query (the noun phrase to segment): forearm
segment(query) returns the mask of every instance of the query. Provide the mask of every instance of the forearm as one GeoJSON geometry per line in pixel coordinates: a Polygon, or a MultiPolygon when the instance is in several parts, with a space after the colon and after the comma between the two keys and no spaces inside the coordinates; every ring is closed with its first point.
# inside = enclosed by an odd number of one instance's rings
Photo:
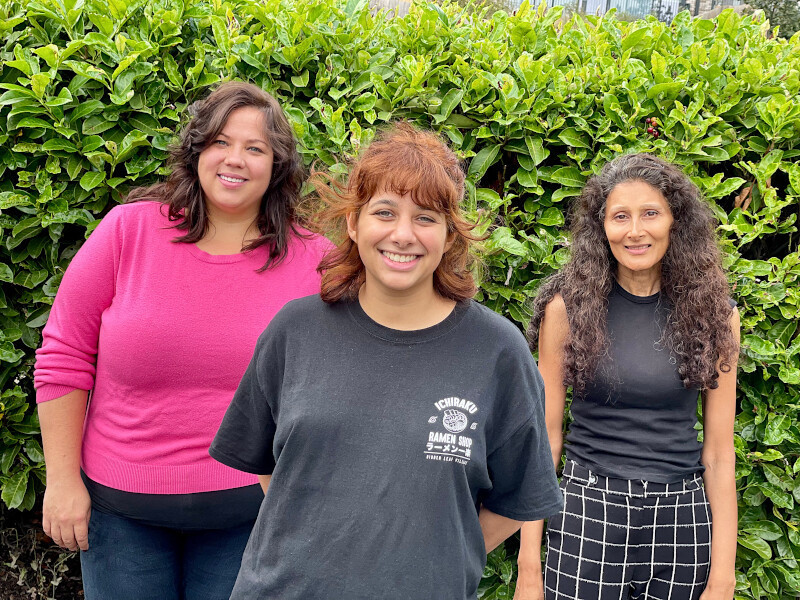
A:
{"type": "Polygon", "coordinates": [[[523,522],[507,518],[492,512],[484,507],[481,507],[479,514],[479,521],[483,534],[487,554],[497,547],[501,543],[515,532],[520,529],[523,522]]]}
{"type": "Polygon", "coordinates": [[[74,390],[65,395],[38,405],[45,458],[47,483],[43,501],[42,524],[44,532],[52,538],[56,544],[71,550],[88,550],[88,529],[91,507],[91,500],[80,476],[81,445],[87,398],[87,392],[83,390],[74,390]]]}
{"type": "Polygon", "coordinates": [[[59,398],[38,404],[38,411],[41,428],[45,458],[48,484],[64,481],[75,482],[80,480],[80,470],[82,435],[88,394],[85,390],[75,390],[59,398]]]}
{"type": "Polygon", "coordinates": [[[704,484],[711,511],[712,523],[711,565],[709,576],[709,587],[720,585],[731,588],[735,583],[735,563],[737,539],[737,502],[735,484],[735,456],[731,450],[730,456],[705,462],[704,484]]]}
{"type": "Polygon", "coordinates": [[[544,520],[538,521],[526,522],[521,526],[520,547],[518,559],[518,566],[521,571],[525,571],[537,574],[541,574],[541,550],[544,528],[544,520]]]}

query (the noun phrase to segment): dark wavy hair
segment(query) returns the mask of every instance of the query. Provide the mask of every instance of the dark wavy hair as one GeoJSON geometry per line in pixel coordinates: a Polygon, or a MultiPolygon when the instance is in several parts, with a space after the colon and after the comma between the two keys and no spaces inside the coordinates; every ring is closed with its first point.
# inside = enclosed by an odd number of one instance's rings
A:
{"type": "Polygon", "coordinates": [[[264,245],[269,245],[269,256],[261,271],[281,262],[286,256],[290,234],[300,234],[295,227],[296,209],[299,200],[304,171],[292,128],[275,98],[255,85],[243,82],[232,81],[221,84],[205,99],[190,106],[189,111],[192,117],[180,134],[179,142],[171,148],[169,162],[171,172],[166,181],[148,187],[136,188],[130,192],[126,201],[157,200],[168,206],[169,220],[178,222],[174,228],[186,232],[172,241],[180,243],[193,243],[202,239],[209,229],[207,209],[198,174],[199,154],[210,145],[221,132],[232,112],[240,108],[254,107],[264,114],[265,137],[273,153],[273,164],[270,182],[261,202],[257,223],[260,236],[243,247],[242,251],[250,251],[264,245]]]}
{"type": "Polygon", "coordinates": [[[475,226],[464,218],[460,204],[464,196],[465,175],[460,161],[440,137],[433,133],[419,130],[405,122],[400,122],[381,133],[353,164],[346,184],[339,183],[327,173],[314,170],[310,179],[324,208],[315,218],[315,227],[337,242],[337,247],[324,257],[318,268],[322,275],[321,296],[324,301],[355,300],[366,276],[356,243],[347,235],[346,218],[349,214],[359,215],[362,208],[377,192],[388,191],[401,195],[410,194],[413,202],[422,207],[444,214],[453,243],[444,255],[433,276],[434,289],[441,296],[458,301],[470,298],[478,291],[472,272],[477,260],[470,251],[471,242],[482,238],[471,233],[475,226]]]}
{"type": "Polygon", "coordinates": [[[533,317],[527,332],[532,350],[537,348],[545,307],[559,293],[563,299],[568,313],[569,332],[564,349],[564,384],[579,395],[595,375],[600,359],[608,353],[607,317],[608,299],[616,272],[617,263],[611,252],[604,230],[606,200],[614,187],[623,182],[642,181],[659,191],[667,201],[674,221],[670,231],[669,245],[661,265],[660,293],[668,302],[669,310],[662,342],[676,359],[678,372],[686,388],[713,389],[718,386],[717,362],[724,373],[730,370],[732,361],[738,353],[738,345],[729,323],[732,312],[727,281],[721,265],[721,254],[715,239],[715,221],[710,210],[702,200],[698,189],[678,167],[648,154],[632,154],[617,157],[603,167],[599,174],[590,178],[573,208],[571,220],[571,258],[561,270],[545,280],[533,304],[533,317]]]}

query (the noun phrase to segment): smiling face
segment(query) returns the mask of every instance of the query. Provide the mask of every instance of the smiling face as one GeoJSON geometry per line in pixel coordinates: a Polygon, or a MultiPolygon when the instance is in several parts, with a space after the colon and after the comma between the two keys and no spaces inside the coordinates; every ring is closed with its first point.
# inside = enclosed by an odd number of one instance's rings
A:
{"type": "Polygon", "coordinates": [[[359,214],[350,214],[347,219],[348,236],[357,244],[360,258],[365,268],[366,278],[365,293],[378,293],[391,296],[434,295],[433,275],[444,254],[452,244],[445,215],[436,211],[423,208],[414,203],[409,194],[402,195],[392,192],[378,192],[362,208],[359,214]]]}
{"type": "Polygon", "coordinates": [[[620,278],[648,275],[656,279],[660,278],[660,265],[669,245],[673,217],[667,201],[657,189],[642,181],[635,180],[617,184],[608,196],[605,208],[604,228],[611,251],[618,263],[618,274],[620,278]]]}
{"type": "Polygon", "coordinates": [[[263,113],[255,107],[244,107],[232,111],[221,131],[199,155],[198,164],[198,175],[209,215],[213,222],[215,217],[255,219],[259,211],[262,199],[270,183],[273,163],[273,152],[266,138],[263,113]]]}

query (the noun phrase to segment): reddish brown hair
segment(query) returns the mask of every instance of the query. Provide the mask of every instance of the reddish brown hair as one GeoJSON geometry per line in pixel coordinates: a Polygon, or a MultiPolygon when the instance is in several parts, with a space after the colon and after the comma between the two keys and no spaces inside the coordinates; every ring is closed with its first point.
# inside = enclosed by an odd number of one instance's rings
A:
{"type": "Polygon", "coordinates": [[[362,208],[377,192],[393,192],[402,195],[409,194],[414,203],[421,207],[439,212],[445,216],[449,235],[453,241],[433,275],[434,290],[441,296],[458,301],[471,298],[478,290],[471,270],[476,260],[470,252],[470,243],[481,238],[471,233],[475,226],[464,218],[460,205],[464,195],[464,172],[460,161],[438,135],[418,130],[408,123],[400,122],[380,134],[353,164],[346,184],[338,183],[327,173],[316,171],[312,173],[311,181],[325,207],[316,219],[319,228],[339,245],[322,260],[318,268],[322,275],[321,296],[324,301],[355,300],[367,276],[356,245],[346,233],[346,216],[351,214],[359,215],[362,208]]]}

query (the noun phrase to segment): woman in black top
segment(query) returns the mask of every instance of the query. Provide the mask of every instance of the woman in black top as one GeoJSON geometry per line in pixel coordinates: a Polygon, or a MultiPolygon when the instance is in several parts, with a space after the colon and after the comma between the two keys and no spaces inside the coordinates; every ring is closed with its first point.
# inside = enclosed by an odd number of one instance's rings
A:
{"type": "Polygon", "coordinates": [[[732,304],[714,235],[714,220],[694,184],[675,166],[647,154],[632,154],[614,159],[586,184],[573,219],[571,261],[541,287],[528,333],[531,346],[539,349],[539,366],[545,382],[547,428],[555,465],[561,460],[566,389],[573,387],[572,422],[566,441],[567,460],[562,483],[566,509],[548,523],[548,557],[543,581],[540,558],[543,521],[523,525],[516,600],[590,598],[732,599],[734,588],[737,510],[733,434],[740,315],[732,304]],[[703,441],[699,443],[695,429],[698,392],[702,395],[703,441]]]}

